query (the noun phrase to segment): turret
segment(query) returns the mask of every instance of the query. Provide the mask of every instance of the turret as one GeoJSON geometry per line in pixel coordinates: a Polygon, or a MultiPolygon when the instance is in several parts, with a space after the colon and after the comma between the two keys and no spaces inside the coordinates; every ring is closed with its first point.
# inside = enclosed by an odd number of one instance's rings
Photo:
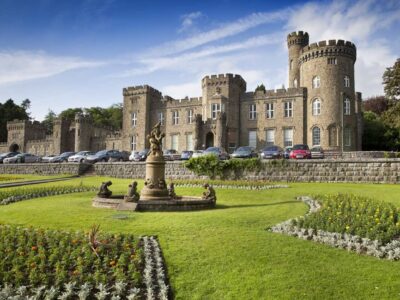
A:
{"type": "Polygon", "coordinates": [[[307,32],[300,31],[298,32],[293,32],[287,35],[287,42],[289,54],[289,88],[295,87],[295,88],[300,86],[300,73],[299,60],[301,53],[302,48],[307,46],[309,42],[309,36],[307,32]]]}

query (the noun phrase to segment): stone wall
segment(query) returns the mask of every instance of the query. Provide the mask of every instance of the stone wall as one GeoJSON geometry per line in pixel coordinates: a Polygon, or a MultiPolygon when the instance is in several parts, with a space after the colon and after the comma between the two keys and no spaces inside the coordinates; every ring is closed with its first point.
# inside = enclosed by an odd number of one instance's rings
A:
{"type": "Polygon", "coordinates": [[[24,163],[26,164],[0,164],[0,174],[26,174],[49,175],[59,175],[63,174],[80,175],[84,173],[87,169],[92,166],[87,164],[57,163],[40,163],[30,164],[24,163]]]}

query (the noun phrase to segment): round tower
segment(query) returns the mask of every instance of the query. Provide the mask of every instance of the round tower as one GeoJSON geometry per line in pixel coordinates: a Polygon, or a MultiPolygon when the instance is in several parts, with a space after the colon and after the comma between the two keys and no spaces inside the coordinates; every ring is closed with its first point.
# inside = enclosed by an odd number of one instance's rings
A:
{"type": "Polygon", "coordinates": [[[289,88],[298,87],[300,86],[300,81],[299,60],[302,49],[307,46],[308,46],[309,42],[309,36],[307,32],[300,31],[298,32],[293,32],[287,35],[287,43],[289,55],[289,88]]]}
{"type": "Polygon", "coordinates": [[[80,113],[75,114],[75,152],[84,151],[90,150],[90,139],[91,135],[92,121],[90,117],[87,117],[80,113]]]}
{"type": "Polygon", "coordinates": [[[354,66],[356,59],[356,48],[353,43],[341,40],[329,40],[328,42],[322,41],[315,43],[303,48],[300,57],[300,85],[307,88],[307,142],[310,146],[319,145],[326,149],[337,151],[353,151],[357,149],[357,114],[354,83],[354,66]]]}

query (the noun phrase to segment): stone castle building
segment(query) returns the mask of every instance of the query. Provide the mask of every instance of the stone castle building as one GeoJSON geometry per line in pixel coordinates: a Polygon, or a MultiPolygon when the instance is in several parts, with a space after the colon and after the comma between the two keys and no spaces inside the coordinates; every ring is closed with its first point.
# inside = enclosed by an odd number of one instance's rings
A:
{"type": "Polygon", "coordinates": [[[246,81],[239,75],[226,74],[206,76],[201,80],[202,97],[194,98],[174,99],[147,85],[123,88],[123,128],[118,132],[114,132],[109,129],[94,127],[89,118],[78,115],[73,123],[58,119],[54,126],[54,134],[46,137],[40,125],[24,121],[8,122],[8,142],[0,146],[4,148],[17,146],[23,151],[40,154],[59,153],[64,151],[97,150],[103,149],[140,150],[149,147],[146,137],[155,123],[160,122],[166,135],[163,147],[167,149],[185,150],[202,149],[212,146],[221,146],[231,151],[239,146],[248,145],[260,149],[268,145],[291,146],[295,144],[321,145],[325,150],[340,151],[350,151],[361,150],[362,125],[361,104],[361,93],[355,93],[354,65],[356,60],[356,46],[351,42],[340,40],[332,40],[309,44],[309,33],[299,31],[287,35],[289,78],[289,85],[288,89],[246,91],[246,81]]]}

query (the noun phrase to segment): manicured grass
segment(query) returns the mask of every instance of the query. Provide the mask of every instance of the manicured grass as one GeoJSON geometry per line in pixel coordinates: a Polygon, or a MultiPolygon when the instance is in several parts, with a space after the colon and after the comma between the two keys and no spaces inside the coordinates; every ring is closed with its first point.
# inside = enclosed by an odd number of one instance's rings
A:
{"type": "MultiPolygon", "coordinates": [[[[302,203],[294,200],[294,196],[333,193],[352,193],[392,202],[400,207],[399,185],[348,184],[318,184],[296,183],[290,184],[291,188],[259,191],[217,189],[218,209],[195,212],[143,213],[118,212],[110,210],[91,208],[91,200],[95,193],[91,192],[35,199],[0,207],[0,222],[47,228],[88,230],[92,224],[101,224],[102,231],[131,233],[135,235],[158,235],[164,253],[173,290],[177,299],[397,299],[400,295],[399,262],[380,260],[372,257],[362,256],[319,244],[269,232],[264,228],[285,220],[306,213],[307,207],[302,203]],[[128,215],[127,219],[117,218],[120,214],[128,215]]],[[[111,179],[114,184],[110,187],[114,194],[125,193],[130,180],[111,179]]],[[[177,195],[199,195],[204,191],[200,188],[177,188],[177,195]]],[[[83,179],[85,185],[99,185],[105,178],[94,177],[83,179]]],[[[144,182],[139,181],[139,190],[144,182]]],[[[76,179],[77,184],[82,179],[76,179]]]]}
{"type": "Polygon", "coordinates": [[[42,175],[24,174],[0,174],[0,184],[12,182],[17,182],[35,180],[40,180],[56,178],[67,177],[72,176],[67,174],[63,175],[46,175],[40,176],[42,175]]]}

